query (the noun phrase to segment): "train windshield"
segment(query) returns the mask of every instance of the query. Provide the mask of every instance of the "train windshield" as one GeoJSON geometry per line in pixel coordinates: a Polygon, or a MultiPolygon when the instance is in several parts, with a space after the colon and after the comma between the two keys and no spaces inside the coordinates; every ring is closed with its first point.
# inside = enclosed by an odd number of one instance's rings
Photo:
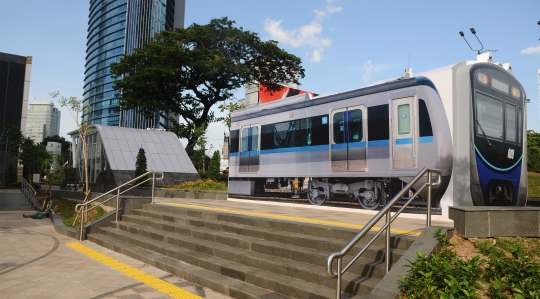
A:
{"type": "MultiPolygon", "coordinates": [[[[487,95],[477,92],[476,95],[476,116],[477,134],[498,139],[503,139],[503,130],[504,126],[503,111],[503,101],[487,95]]],[[[516,133],[514,130],[514,137],[516,133]]]]}

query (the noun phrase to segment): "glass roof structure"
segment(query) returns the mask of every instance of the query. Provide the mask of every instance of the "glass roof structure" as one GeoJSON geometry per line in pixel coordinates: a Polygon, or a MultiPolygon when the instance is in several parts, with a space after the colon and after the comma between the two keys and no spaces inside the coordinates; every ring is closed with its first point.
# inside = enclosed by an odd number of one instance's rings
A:
{"type": "MultiPolygon", "coordinates": [[[[135,170],[136,157],[140,148],[144,149],[147,161],[147,171],[160,171],[166,173],[167,181],[180,181],[198,178],[198,173],[177,136],[172,132],[97,125],[91,125],[92,132],[85,137],[88,151],[88,170],[89,182],[97,183],[107,178],[107,173],[112,173],[117,182],[132,178],[135,170]],[[123,174],[130,174],[127,178],[123,174]]],[[[79,168],[81,181],[84,177],[84,172],[80,166],[84,164],[82,149],[78,130],[68,133],[73,139],[73,168],[79,168]]]]}
{"type": "Polygon", "coordinates": [[[174,172],[189,173],[197,173],[197,172],[179,139],[174,133],[162,131],[133,129],[120,127],[94,125],[101,138],[107,159],[112,170],[135,170],[135,163],[138,152],[141,147],[145,150],[147,161],[147,170],[152,171],[174,172]]]}

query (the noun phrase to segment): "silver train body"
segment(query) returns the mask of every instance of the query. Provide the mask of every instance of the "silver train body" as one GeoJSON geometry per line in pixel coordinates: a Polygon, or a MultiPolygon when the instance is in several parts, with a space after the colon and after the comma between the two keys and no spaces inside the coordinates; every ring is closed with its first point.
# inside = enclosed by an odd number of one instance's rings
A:
{"type": "Polygon", "coordinates": [[[373,209],[384,203],[424,167],[438,168],[442,173],[443,185],[436,190],[434,206],[442,206],[444,216],[447,212],[446,207],[456,205],[525,204],[527,179],[526,164],[525,96],[523,88],[511,73],[510,67],[494,63],[484,54],[475,61],[467,61],[414,76],[409,72],[400,78],[357,89],[310,98],[308,95],[301,95],[236,111],[232,115],[230,156],[229,193],[249,195],[288,186],[294,198],[305,192],[311,203],[319,205],[327,200],[348,198],[358,201],[365,209],[373,209]],[[500,121],[492,121],[500,115],[500,121]]]}

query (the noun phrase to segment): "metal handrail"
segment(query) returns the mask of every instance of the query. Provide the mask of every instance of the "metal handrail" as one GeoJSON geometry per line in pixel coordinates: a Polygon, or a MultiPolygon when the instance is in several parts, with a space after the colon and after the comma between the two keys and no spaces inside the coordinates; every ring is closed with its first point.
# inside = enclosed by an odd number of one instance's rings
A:
{"type": "Polygon", "coordinates": [[[390,268],[390,225],[400,214],[419,194],[427,186],[428,190],[427,205],[428,203],[426,226],[431,228],[431,191],[433,187],[438,188],[441,184],[441,172],[437,169],[423,168],[399,193],[395,195],[389,203],[378,213],[339,251],[329,254],[326,260],[326,273],[329,278],[338,278],[336,293],[336,298],[340,298],[341,294],[341,277],[352,265],[374,242],[381,234],[386,229],[385,256],[385,265],[386,273],[388,273],[390,268]],[[356,244],[362,238],[381,220],[383,216],[386,216],[386,223],[371,239],[346,266],[342,270],[342,259],[356,244]],[[391,209],[427,172],[428,178],[427,183],[424,183],[396,213],[391,218],[391,209]],[[337,258],[337,272],[332,271],[332,263],[337,258]],[[437,174],[437,182],[432,183],[432,175],[437,174]]]}
{"type": "Polygon", "coordinates": [[[37,203],[36,197],[37,193],[35,190],[29,182],[23,178],[22,180],[21,189],[22,192],[24,197],[29,201],[30,207],[36,207],[35,204],[36,203],[37,203]]]}
{"type": "Polygon", "coordinates": [[[116,211],[116,222],[118,222],[118,218],[120,201],[120,195],[140,185],[152,180],[152,190],[151,194],[152,204],[154,203],[154,197],[155,181],[164,179],[164,173],[157,171],[149,171],[101,195],[95,198],[84,203],[78,204],[75,207],[75,212],[79,214],[81,218],[80,233],[80,241],[82,241],[84,222],[84,217],[85,213],[94,209],[103,204],[116,197],[117,198],[116,211]],[[88,209],[88,206],[99,199],[104,197],[115,191],[118,193],[102,201],[98,204],[88,209]],[[147,179],[138,183],[123,191],[120,189],[146,176],[147,179]],[[156,178],[156,174],[161,174],[161,177],[156,178]],[[149,174],[153,174],[151,178],[147,178],[149,174]]]}

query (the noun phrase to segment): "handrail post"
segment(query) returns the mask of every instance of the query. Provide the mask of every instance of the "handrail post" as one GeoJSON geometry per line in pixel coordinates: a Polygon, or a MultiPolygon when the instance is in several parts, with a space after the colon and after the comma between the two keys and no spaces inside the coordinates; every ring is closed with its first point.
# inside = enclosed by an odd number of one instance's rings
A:
{"type": "Polygon", "coordinates": [[[118,227],[119,210],[120,200],[120,189],[118,189],[117,192],[117,197],[116,214],[116,223],[118,227]]]}
{"type": "Polygon", "coordinates": [[[427,208],[427,220],[426,225],[428,228],[431,227],[431,205],[432,187],[432,172],[430,171],[428,171],[428,189],[427,208]]]}
{"type": "Polygon", "coordinates": [[[342,257],[341,257],[337,259],[337,282],[336,295],[336,299],[339,299],[341,296],[341,287],[342,265],[342,257]]]}
{"type": "Polygon", "coordinates": [[[81,218],[80,227],[80,241],[82,241],[84,221],[84,217],[85,211],[84,211],[86,206],[83,206],[80,213],[81,213],[81,217],[79,218],[81,218]]]}
{"type": "Polygon", "coordinates": [[[385,251],[385,267],[386,273],[388,273],[390,269],[390,228],[391,222],[390,224],[391,216],[391,208],[386,214],[386,222],[387,226],[386,230],[385,251]]]}
{"type": "Polygon", "coordinates": [[[155,181],[155,172],[153,172],[152,177],[152,185],[151,198],[152,196],[151,201],[152,199],[151,203],[154,204],[154,197],[155,181]]]}

